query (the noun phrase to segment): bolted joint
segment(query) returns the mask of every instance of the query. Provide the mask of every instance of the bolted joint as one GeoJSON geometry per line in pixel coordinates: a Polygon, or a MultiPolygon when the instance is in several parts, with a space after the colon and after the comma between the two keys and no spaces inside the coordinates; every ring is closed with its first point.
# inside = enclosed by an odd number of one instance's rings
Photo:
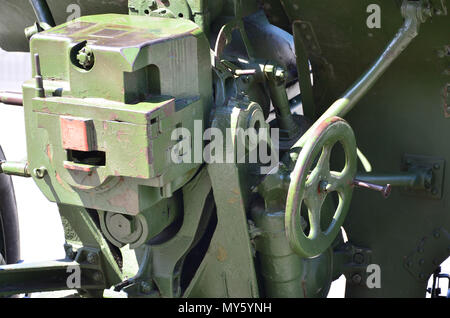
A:
{"type": "Polygon", "coordinates": [[[77,59],[80,64],[84,69],[88,70],[92,68],[94,64],[94,56],[93,52],[91,48],[87,46],[86,46],[82,48],[77,55],[77,59]]]}
{"type": "Polygon", "coordinates": [[[35,168],[33,171],[34,176],[38,179],[43,179],[45,176],[47,172],[47,169],[45,167],[41,167],[39,168],[35,168]]]}
{"type": "Polygon", "coordinates": [[[134,218],[130,218],[124,215],[120,214],[114,214],[116,215],[112,216],[109,222],[108,227],[109,231],[116,237],[121,239],[125,239],[135,232],[136,230],[136,226],[134,218]]]}
{"type": "Polygon", "coordinates": [[[288,77],[288,74],[286,70],[282,67],[275,65],[268,64],[264,66],[264,73],[269,81],[273,81],[278,85],[283,85],[285,84],[288,77]]]}

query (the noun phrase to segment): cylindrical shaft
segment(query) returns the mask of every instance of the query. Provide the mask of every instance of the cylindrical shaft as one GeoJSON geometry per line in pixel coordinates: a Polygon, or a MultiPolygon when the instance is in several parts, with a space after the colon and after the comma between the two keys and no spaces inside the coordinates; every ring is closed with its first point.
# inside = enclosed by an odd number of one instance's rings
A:
{"type": "Polygon", "coordinates": [[[46,0],[30,0],[30,4],[31,4],[35,13],[37,20],[41,23],[45,23],[52,27],[54,27],[56,24],[46,0]]]}
{"type": "Polygon", "coordinates": [[[23,106],[23,96],[21,93],[11,92],[0,92],[0,103],[2,103],[10,105],[23,106]]]}
{"type": "Polygon", "coordinates": [[[3,173],[7,175],[11,175],[25,177],[31,177],[29,170],[28,162],[22,162],[2,161],[4,162],[0,162],[0,173],[3,173]]]}
{"type": "Polygon", "coordinates": [[[419,182],[419,175],[416,173],[399,173],[395,174],[357,174],[356,179],[363,182],[375,184],[380,185],[390,184],[391,186],[400,187],[417,187],[419,182]]]}
{"type": "Polygon", "coordinates": [[[390,195],[391,189],[391,185],[389,184],[382,186],[366,182],[356,179],[354,181],[354,185],[360,187],[372,190],[379,192],[386,198],[390,195]]]}

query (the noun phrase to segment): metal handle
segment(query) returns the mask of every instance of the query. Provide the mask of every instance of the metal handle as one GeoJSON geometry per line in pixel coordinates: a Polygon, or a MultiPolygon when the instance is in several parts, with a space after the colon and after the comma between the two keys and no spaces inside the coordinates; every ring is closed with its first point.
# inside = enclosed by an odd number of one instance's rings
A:
{"type": "Polygon", "coordinates": [[[389,197],[389,196],[391,192],[391,188],[392,188],[390,184],[383,186],[378,185],[366,182],[356,179],[355,178],[353,184],[358,187],[369,189],[380,192],[383,196],[385,198],[389,197]]]}

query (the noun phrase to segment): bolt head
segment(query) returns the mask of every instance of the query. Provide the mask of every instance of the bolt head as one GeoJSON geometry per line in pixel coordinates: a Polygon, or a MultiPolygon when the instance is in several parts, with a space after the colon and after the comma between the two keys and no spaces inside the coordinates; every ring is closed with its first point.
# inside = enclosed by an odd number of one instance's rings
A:
{"type": "Polygon", "coordinates": [[[285,81],[287,78],[287,73],[283,68],[279,67],[278,66],[275,70],[275,75],[277,79],[277,80],[281,81],[285,81]]]}
{"type": "Polygon", "coordinates": [[[362,280],[362,278],[360,274],[354,274],[352,277],[352,279],[353,283],[358,284],[360,284],[362,280]]]}
{"type": "Polygon", "coordinates": [[[86,259],[89,264],[96,264],[97,262],[97,255],[94,253],[89,253],[86,258],[86,259]]]}
{"type": "Polygon", "coordinates": [[[115,215],[111,217],[108,225],[108,229],[112,235],[116,236],[116,237],[124,239],[125,238],[132,234],[135,230],[134,223],[134,221],[128,219],[128,218],[121,214],[115,214],[115,215]]]}
{"type": "Polygon", "coordinates": [[[354,262],[357,264],[363,264],[364,260],[364,255],[363,255],[360,253],[356,253],[353,257],[354,262]]]}
{"type": "Polygon", "coordinates": [[[94,55],[91,49],[87,47],[83,47],[79,52],[77,55],[77,59],[80,64],[83,68],[88,69],[92,68],[92,67],[94,63],[94,55]]]}
{"type": "Polygon", "coordinates": [[[149,294],[151,292],[152,288],[150,284],[146,282],[141,282],[140,286],[141,288],[142,293],[147,294],[149,294]]]}

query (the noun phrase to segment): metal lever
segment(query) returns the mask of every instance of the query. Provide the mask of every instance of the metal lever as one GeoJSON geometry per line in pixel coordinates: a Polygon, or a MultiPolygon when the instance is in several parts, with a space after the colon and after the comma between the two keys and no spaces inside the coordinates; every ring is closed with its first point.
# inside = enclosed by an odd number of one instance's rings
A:
{"type": "Polygon", "coordinates": [[[391,185],[389,184],[382,186],[375,184],[366,182],[356,179],[354,179],[353,184],[358,187],[365,188],[381,192],[384,198],[390,197],[389,196],[391,192],[391,185]]]}

